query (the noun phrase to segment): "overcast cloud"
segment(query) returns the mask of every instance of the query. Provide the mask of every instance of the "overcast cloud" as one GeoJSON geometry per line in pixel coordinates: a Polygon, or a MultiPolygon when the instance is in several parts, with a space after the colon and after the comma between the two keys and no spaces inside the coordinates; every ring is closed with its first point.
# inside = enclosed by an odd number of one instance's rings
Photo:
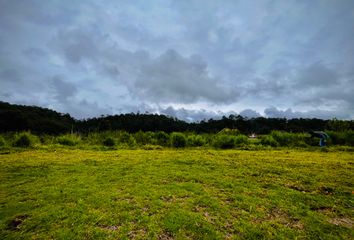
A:
{"type": "Polygon", "coordinates": [[[215,1],[211,0],[189,1],[144,1],[68,1],[0,0],[0,100],[12,103],[38,105],[69,113],[74,117],[81,118],[128,112],[143,112],[162,113],[190,121],[200,120],[238,113],[248,118],[261,116],[294,118],[303,117],[354,119],[354,0],[305,0],[215,1]]]}

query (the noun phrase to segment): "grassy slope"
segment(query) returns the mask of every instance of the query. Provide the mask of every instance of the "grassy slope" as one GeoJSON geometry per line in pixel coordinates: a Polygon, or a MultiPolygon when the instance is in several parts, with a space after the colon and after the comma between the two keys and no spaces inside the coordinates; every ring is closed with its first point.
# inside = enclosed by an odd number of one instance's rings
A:
{"type": "Polygon", "coordinates": [[[150,239],[231,239],[235,238],[264,239],[274,238],[343,239],[353,238],[353,183],[354,175],[353,166],[354,160],[353,153],[341,152],[312,152],[279,150],[267,151],[165,150],[150,151],[136,150],[102,151],[78,150],[63,150],[57,151],[34,150],[0,155],[0,239],[26,239],[33,238],[80,239],[119,238],[150,239]]]}

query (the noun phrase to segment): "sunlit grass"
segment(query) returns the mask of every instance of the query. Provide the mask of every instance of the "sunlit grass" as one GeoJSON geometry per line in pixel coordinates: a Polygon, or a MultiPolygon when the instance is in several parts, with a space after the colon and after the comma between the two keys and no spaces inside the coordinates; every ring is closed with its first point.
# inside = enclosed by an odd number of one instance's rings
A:
{"type": "Polygon", "coordinates": [[[267,239],[275,238],[286,239],[353,239],[353,203],[354,155],[350,152],[332,151],[328,152],[293,150],[265,150],[257,151],[194,149],[176,150],[163,149],[157,150],[114,150],[102,151],[59,148],[51,148],[14,152],[3,152],[0,156],[0,239],[98,239],[102,238],[123,239],[267,239]]]}

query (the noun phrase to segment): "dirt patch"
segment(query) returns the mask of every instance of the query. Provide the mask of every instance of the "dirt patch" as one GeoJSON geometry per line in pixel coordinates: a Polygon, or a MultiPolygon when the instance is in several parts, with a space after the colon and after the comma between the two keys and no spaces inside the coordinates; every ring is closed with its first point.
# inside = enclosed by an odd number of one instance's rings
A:
{"type": "Polygon", "coordinates": [[[118,231],[120,227],[121,226],[117,226],[111,225],[113,226],[103,225],[98,225],[99,228],[110,231],[118,231]]]}
{"type": "Polygon", "coordinates": [[[138,230],[133,230],[129,232],[128,231],[128,235],[129,239],[135,239],[137,238],[142,239],[146,239],[147,233],[146,229],[136,229],[138,230]]]}
{"type": "Polygon", "coordinates": [[[319,207],[313,207],[309,208],[313,211],[316,211],[327,215],[333,213],[334,211],[334,209],[330,207],[327,207],[321,206],[319,207]]]}
{"type": "Polygon", "coordinates": [[[337,226],[343,226],[348,228],[352,228],[354,223],[354,221],[352,219],[346,218],[332,218],[328,220],[328,222],[337,226]]]}
{"type": "Polygon", "coordinates": [[[167,232],[165,232],[161,233],[158,237],[158,240],[173,240],[174,238],[171,234],[167,232]]]}
{"type": "Polygon", "coordinates": [[[14,231],[20,229],[21,224],[22,226],[23,221],[29,217],[28,215],[20,215],[16,217],[14,217],[16,218],[8,222],[7,227],[8,230],[10,230],[14,231]]]}
{"type": "Polygon", "coordinates": [[[97,223],[96,226],[104,230],[111,231],[118,231],[120,229],[121,225],[111,225],[99,223],[97,223]]]}
{"type": "Polygon", "coordinates": [[[276,222],[290,228],[299,229],[304,229],[304,225],[301,222],[301,221],[290,216],[285,212],[277,208],[274,208],[269,211],[266,216],[262,218],[258,218],[254,220],[255,223],[270,222],[276,222]]]}
{"type": "Polygon", "coordinates": [[[311,192],[310,190],[305,188],[304,186],[300,185],[293,185],[289,184],[285,186],[287,187],[294,190],[305,193],[306,192],[311,192]]]}

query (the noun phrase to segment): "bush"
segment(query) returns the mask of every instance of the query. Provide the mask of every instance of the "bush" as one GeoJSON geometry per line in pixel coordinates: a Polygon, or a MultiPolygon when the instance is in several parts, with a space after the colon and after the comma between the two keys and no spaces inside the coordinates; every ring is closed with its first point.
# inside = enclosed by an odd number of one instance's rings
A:
{"type": "Polygon", "coordinates": [[[171,146],[177,148],[182,148],[186,146],[186,141],[187,143],[185,135],[182,133],[178,133],[176,132],[171,134],[171,146]]]}
{"type": "Polygon", "coordinates": [[[170,138],[168,134],[162,131],[160,131],[155,134],[156,143],[161,146],[168,146],[169,144],[170,138]]]}
{"type": "Polygon", "coordinates": [[[262,136],[261,139],[261,144],[265,146],[270,146],[275,147],[279,146],[279,143],[272,137],[274,136],[268,135],[264,135],[266,136],[262,136]]]}
{"type": "Polygon", "coordinates": [[[213,143],[213,146],[217,148],[226,149],[230,149],[235,147],[235,138],[237,137],[230,135],[223,135],[225,134],[219,135],[220,134],[216,135],[215,136],[213,143]]]}
{"type": "Polygon", "coordinates": [[[56,142],[62,145],[70,146],[74,146],[78,144],[79,143],[81,139],[80,136],[73,134],[68,134],[64,135],[57,137],[56,142]]]}
{"type": "Polygon", "coordinates": [[[308,146],[318,146],[319,144],[319,138],[313,137],[308,136],[309,137],[307,137],[304,139],[304,143],[308,146]]]}
{"type": "Polygon", "coordinates": [[[136,142],[133,136],[128,133],[124,131],[122,131],[121,133],[120,131],[119,138],[119,142],[122,144],[129,145],[127,146],[132,146],[136,145],[136,142]]]}
{"type": "Polygon", "coordinates": [[[352,129],[351,131],[347,131],[346,134],[345,140],[346,138],[346,144],[350,146],[354,146],[354,132],[352,129]]]}
{"type": "Polygon", "coordinates": [[[247,145],[249,142],[249,140],[247,136],[243,135],[237,135],[239,136],[235,136],[235,146],[247,145]]]}
{"type": "Polygon", "coordinates": [[[49,135],[40,135],[39,138],[40,143],[45,145],[46,144],[52,144],[53,142],[54,137],[49,135]]]}
{"type": "Polygon", "coordinates": [[[206,141],[204,137],[200,135],[191,135],[187,137],[187,145],[193,147],[204,146],[206,143],[206,141]]]}
{"type": "Polygon", "coordinates": [[[1,136],[0,137],[0,147],[2,147],[6,145],[5,139],[1,136]]]}
{"type": "Polygon", "coordinates": [[[306,139],[310,137],[310,135],[301,133],[292,133],[277,131],[272,131],[270,135],[278,142],[280,146],[295,147],[302,146],[306,145],[306,139]]]}
{"type": "Polygon", "coordinates": [[[223,135],[232,135],[237,136],[235,135],[240,135],[240,131],[237,129],[233,129],[225,128],[221,130],[218,134],[223,135]]]}
{"type": "Polygon", "coordinates": [[[22,132],[24,133],[17,134],[13,143],[13,146],[17,147],[21,147],[25,148],[33,146],[36,141],[36,136],[35,136],[28,132],[22,132]]]}
{"type": "Polygon", "coordinates": [[[155,144],[156,140],[154,138],[154,133],[150,131],[144,132],[140,130],[140,131],[135,133],[134,136],[135,141],[140,145],[144,145],[155,144]]]}
{"type": "Polygon", "coordinates": [[[104,146],[111,147],[115,146],[115,141],[112,137],[108,137],[104,139],[102,143],[103,143],[104,146]]]}
{"type": "Polygon", "coordinates": [[[327,132],[330,138],[329,141],[331,144],[338,145],[345,145],[354,146],[354,131],[350,130],[349,130],[345,132],[339,132],[329,131],[327,132]]]}
{"type": "Polygon", "coordinates": [[[111,133],[107,132],[90,132],[81,140],[85,141],[86,144],[91,145],[100,145],[102,144],[104,139],[111,133]]]}

